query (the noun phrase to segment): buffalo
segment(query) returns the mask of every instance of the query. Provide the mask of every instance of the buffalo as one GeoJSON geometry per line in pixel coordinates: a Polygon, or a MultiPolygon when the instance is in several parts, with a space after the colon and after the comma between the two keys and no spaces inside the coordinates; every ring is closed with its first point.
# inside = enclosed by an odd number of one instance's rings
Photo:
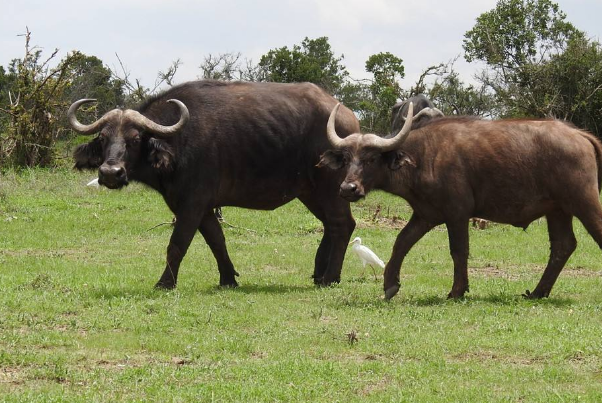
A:
{"type": "Polygon", "coordinates": [[[407,117],[410,103],[413,103],[413,111],[418,114],[423,110],[427,110],[419,116],[418,115],[414,116],[412,128],[414,129],[423,124],[426,120],[440,116],[444,116],[443,112],[436,108],[431,100],[429,100],[424,94],[418,94],[407,99],[396,103],[392,108],[391,121],[391,133],[398,133],[400,130],[407,117]]]}
{"type": "MultiPolygon", "coordinates": [[[[69,122],[75,131],[85,134],[99,133],[89,143],[78,146],[74,152],[75,167],[79,169],[98,169],[99,184],[117,190],[132,181],[138,181],[158,191],[176,218],[167,250],[166,267],[156,286],[165,289],[175,288],[180,264],[197,230],[203,235],[217,262],[221,286],[237,286],[236,272],[227,251],[224,234],[213,209],[222,206],[235,206],[253,209],[272,210],[297,198],[324,224],[324,234],[316,253],[313,277],[316,284],[323,285],[339,282],[346,248],[355,225],[348,202],[338,196],[338,187],[342,179],[342,172],[326,172],[316,167],[320,155],[329,148],[325,130],[330,111],[338,101],[315,85],[308,83],[294,84],[197,81],[176,86],[148,100],[135,109],[117,109],[110,111],[91,124],[79,123],[75,113],[81,105],[95,100],[83,99],[72,104],[68,112],[69,122]]],[[[337,131],[344,135],[359,131],[359,123],[350,109],[344,108],[337,122],[337,131]]]]}
{"type": "Polygon", "coordinates": [[[402,130],[392,138],[381,138],[372,134],[353,134],[340,139],[334,124],[338,106],[333,109],[329,120],[327,134],[333,148],[322,155],[319,165],[346,171],[346,176],[340,187],[340,195],[348,201],[357,201],[373,189],[379,189],[403,197],[413,209],[411,219],[398,236],[384,274],[385,298],[390,299],[400,290],[399,275],[402,261],[413,245],[435,226],[445,224],[448,231],[450,250],[454,266],[454,276],[449,298],[461,298],[469,289],[467,267],[469,248],[468,222],[471,217],[480,217],[495,222],[509,224],[526,229],[531,222],[543,216],[547,219],[551,253],[542,277],[532,292],[526,291],[525,296],[531,298],[548,297],[557,277],[577,245],[572,226],[573,216],[580,220],[598,245],[602,248],[602,210],[599,200],[602,175],[602,144],[592,135],[559,120],[507,120],[489,121],[471,117],[445,117],[432,119],[419,129],[411,130],[412,106],[402,130]]]}

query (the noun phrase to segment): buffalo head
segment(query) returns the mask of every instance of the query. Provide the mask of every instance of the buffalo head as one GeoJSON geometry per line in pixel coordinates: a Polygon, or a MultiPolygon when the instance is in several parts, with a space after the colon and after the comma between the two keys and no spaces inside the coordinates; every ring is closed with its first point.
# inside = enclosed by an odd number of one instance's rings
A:
{"type": "Polygon", "coordinates": [[[407,164],[413,165],[414,163],[410,157],[403,152],[400,148],[410,133],[413,119],[418,118],[425,114],[433,113],[428,108],[421,111],[413,117],[413,103],[410,102],[407,116],[401,130],[389,138],[383,138],[374,134],[368,134],[354,133],[345,138],[340,138],[335,131],[335,119],[340,104],[336,105],[331,112],[327,126],[327,137],[333,149],[322,154],[318,167],[326,166],[332,169],[340,169],[347,166],[346,176],[340,187],[340,195],[348,201],[356,201],[363,197],[371,190],[380,185],[383,168],[396,170],[407,164]]]}
{"type": "Polygon", "coordinates": [[[72,104],[67,113],[70,124],[75,131],[84,134],[99,134],[92,141],[77,148],[74,153],[75,167],[79,169],[90,169],[99,168],[98,176],[100,184],[112,189],[120,188],[128,184],[128,176],[149,162],[153,168],[166,170],[171,168],[174,153],[172,148],[164,139],[173,135],[183,128],[189,120],[189,112],[186,106],[179,100],[171,99],[166,102],[175,104],[178,108],[180,116],[178,122],[170,126],[164,126],[155,122],[135,110],[128,109],[124,110],[118,109],[111,110],[94,122],[88,125],[80,123],[75,116],[77,109],[83,104],[95,101],[94,99],[81,99],[72,104]]]}

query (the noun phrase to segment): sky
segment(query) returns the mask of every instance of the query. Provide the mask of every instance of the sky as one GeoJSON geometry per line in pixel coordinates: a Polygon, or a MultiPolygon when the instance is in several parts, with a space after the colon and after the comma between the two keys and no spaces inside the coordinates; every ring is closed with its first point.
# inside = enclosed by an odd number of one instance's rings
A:
{"type": "MultiPolygon", "coordinates": [[[[69,0],[0,0],[0,65],[7,66],[12,59],[24,57],[24,34],[27,26],[32,33],[31,44],[38,46],[47,57],[57,48],[59,59],[74,49],[98,57],[110,68],[120,71],[118,55],[132,79],[139,79],[144,86],[153,87],[159,71],[167,69],[178,58],[182,63],[175,78],[177,83],[197,79],[201,73],[200,66],[207,55],[234,52],[256,64],[262,55],[273,49],[300,44],[305,37],[312,39],[326,36],[336,56],[344,56],[343,62],[353,79],[367,78],[365,63],[369,56],[381,52],[390,52],[404,60],[406,76],[401,82],[402,87],[409,88],[426,68],[459,57],[454,66],[464,81],[471,82],[480,65],[466,63],[463,58],[462,44],[465,33],[473,27],[479,14],[495,8],[496,0],[281,0],[196,0],[105,0],[101,1],[69,0]]],[[[602,0],[555,0],[567,16],[567,20],[596,40],[602,39],[602,0]]]]}

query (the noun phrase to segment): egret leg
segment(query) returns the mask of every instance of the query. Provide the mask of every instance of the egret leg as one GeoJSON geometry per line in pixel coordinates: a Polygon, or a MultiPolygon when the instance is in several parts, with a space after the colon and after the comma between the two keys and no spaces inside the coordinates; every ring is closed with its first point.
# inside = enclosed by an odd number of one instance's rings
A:
{"type": "Polygon", "coordinates": [[[376,271],[373,265],[369,265],[373,272],[374,278],[376,283],[377,279],[378,281],[376,271]]]}

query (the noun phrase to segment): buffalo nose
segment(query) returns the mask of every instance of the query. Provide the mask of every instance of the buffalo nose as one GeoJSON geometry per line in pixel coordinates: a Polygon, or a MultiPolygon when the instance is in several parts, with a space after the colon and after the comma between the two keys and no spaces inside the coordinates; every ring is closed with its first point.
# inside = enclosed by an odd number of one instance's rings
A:
{"type": "Polygon", "coordinates": [[[347,183],[345,182],[341,184],[340,188],[341,192],[350,193],[355,193],[357,190],[357,185],[354,183],[347,183]]]}
{"type": "Polygon", "coordinates": [[[340,196],[349,201],[356,201],[360,199],[365,196],[364,190],[361,186],[356,183],[352,182],[343,182],[340,186],[340,190],[339,192],[340,196]]]}
{"type": "Polygon", "coordinates": [[[105,164],[100,166],[98,178],[101,184],[107,187],[111,188],[118,187],[127,183],[125,168],[120,165],[111,165],[105,164]]]}
{"type": "Polygon", "coordinates": [[[110,165],[104,165],[100,167],[100,172],[102,175],[116,177],[122,177],[125,171],[123,167],[122,166],[110,165]]]}

